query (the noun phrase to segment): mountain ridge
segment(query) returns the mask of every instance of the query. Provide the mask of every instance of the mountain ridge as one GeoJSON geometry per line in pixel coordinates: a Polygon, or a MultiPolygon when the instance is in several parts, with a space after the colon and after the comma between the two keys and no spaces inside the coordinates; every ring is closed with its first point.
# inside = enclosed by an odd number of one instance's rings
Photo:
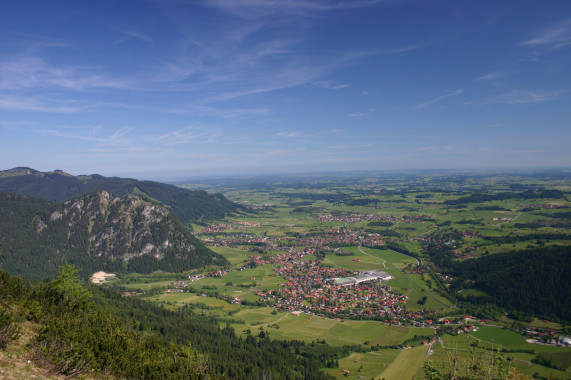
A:
{"type": "Polygon", "coordinates": [[[17,167],[0,172],[0,191],[30,196],[53,202],[62,202],[81,195],[103,190],[120,197],[131,193],[148,201],[159,203],[168,209],[184,224],[188,227],[193,223],[203,223],[210,220],[219,219],[242,210],[242,206],[237,205],[220,194],[210,194],[202,190],[188,190],[173,185],[152,181],[142,181],[130,178],[106,177],[96,174],[74,176],[58,169],[50,172],[43,172],[27,167],[17,167]]]}

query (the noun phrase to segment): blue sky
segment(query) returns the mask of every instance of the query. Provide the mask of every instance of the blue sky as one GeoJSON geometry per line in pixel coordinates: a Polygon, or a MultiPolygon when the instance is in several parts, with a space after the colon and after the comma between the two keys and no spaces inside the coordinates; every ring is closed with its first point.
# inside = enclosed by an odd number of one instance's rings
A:
{"type": "Polygon", "coordinates": [[[60,169],[73,174],[99,174],[146,178],[241,173],[452,168],[457,169],[571,166],[571,5],[570,1],[358,0],[275,0],[100,0],[18,1],[6,1],[0,14],[0,170],[23,165],[46,171],[60,169]]]}

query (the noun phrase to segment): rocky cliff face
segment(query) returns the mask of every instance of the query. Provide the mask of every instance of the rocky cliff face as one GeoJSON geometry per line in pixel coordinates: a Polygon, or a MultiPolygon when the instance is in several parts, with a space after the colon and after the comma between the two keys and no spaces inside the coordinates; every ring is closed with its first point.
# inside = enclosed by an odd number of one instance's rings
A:
{"type": "Polygon", "coordinates": [[[63,210],[54,211],[49,219],[52,223],[58,221],[63,222],[69,227],[68,234],[68,242],[73,241],[75,236],[82,238],[87,233],[87,254],[117,260],[128,261],[133,258],[148,255],[160,260],[164,258],[167,251],[172,251],[178,257],[193,254],[196,249],[194,241],[190,241],[190,235],[184,232],[181,225],[173,218],[165,208],[146,202],[135,196],[129,195],[122,197],[113,196],[104,190],[68,201],[63,204],[63,210]]]}
{"type": "Polygon", "coordinates": [[[38,266],[45,265],[49,273],[65,262],[70,262],[91,272],[99,270],[138,272],[142,273],[157,270],[176,272],[211,264],[222,265],[227,263],[223,257],[209,250],[199,241],[165,208],[132,195],[117,197],[103,190],[75,198],[60,204],[45,203],[36,211],[38,199],[33,207],[28,201],[33,198],[5,194],[2,201],[5,206],[0,219],[0,230],[4,235],[0,240],[3,253],[0,257],[0,264],[6,268],[16,267],[18,275],[27,269],[43,272],[38,266]],[[21,209],[26,209],[26,216],[22,217],[21,209]]]}

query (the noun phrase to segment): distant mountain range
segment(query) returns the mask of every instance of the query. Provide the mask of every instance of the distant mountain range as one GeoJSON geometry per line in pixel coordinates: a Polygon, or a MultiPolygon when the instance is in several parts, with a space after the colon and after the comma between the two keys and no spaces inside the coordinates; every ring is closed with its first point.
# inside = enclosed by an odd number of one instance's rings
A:
{"type": "Polygon", "coordinates": [[[163,205],[186,226],[190,226],[190,223],[201,223],[209,220],[218,219],[241,210],[241,206],[230,201],[220,194],[209,194],[204,191],[192,191],[172,185],[151,181],[141,181],[134,179],[101,176],[96,174],[90,175],[73,176],[60,170],[49,172],[41,172],[27,167],[18,167],[0,172],[0,191],[25,195],[55,202],[61,202],[82,195],[97,191],[106,191],[117,196],[122,196],[130,194],[138,196],[145,200],[163,205]]]}
{"type": "MultiPolygon", "coordinates": [[[[157,270],[179,272],[207,265],[227,265],[226,259],[208,249],[197,239],[165,208],[132,195],[116,196],[104,190],[80,196],[62,203],[56,203],[16,194],[0,193],[0,266],[13,274],[35,279],[44,279],[54,276],[60,265],[68,262],[82,269],[82,275],[86,277],[97,271],[148,273],[157,270]]],[[[47,181],[52,176],[47,174],[47,181]]]]}

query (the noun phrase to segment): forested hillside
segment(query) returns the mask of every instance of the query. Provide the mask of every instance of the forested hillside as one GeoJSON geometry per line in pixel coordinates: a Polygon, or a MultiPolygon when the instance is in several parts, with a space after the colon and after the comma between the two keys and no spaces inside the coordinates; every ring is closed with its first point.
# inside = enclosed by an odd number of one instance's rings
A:
{"type": "Polygon", "coordinates": [[[82,276],[88,276],[95,271],[128,272],[148,273],[157,270],[179,272],[207,265],[224,265],[228,262],[221,256],[208,249],[185,228],[163,207],[147,202],[136,196],[128,195],[120,198],[105,192],[96,192],[73,199],[61,204],[57,204],[34,198],[14,194],[0,193],[0,250],[0,265],[14,274],[36,279],[42,279],[54,276],[58,267],[69,261],[83,270],[82,276]]]}
{"type": "Polygon", "coordinates": [[[477,289],[485,292],[487,296],[471,296],[467,299],[475,304],[492,303],[510,311],[552,319],[566,321],[571,321],[571,281],[569,275],[569,268],[571,268],[571,249],[567,247],[551,247],[520,251],[515,251],[454,263],[452,267],[452,272],[456,278],[450,288],[456,291],[467,287],[477,289]]]}
{"type": "Polygon", "coordinates": [[[347,349],[330,347],[323,344],[312,346],[299,342],[272,341],[262,336],[250,336],[245,340],[237,338],[231,327],[221,329],[216,321],[188,311],[172,312],[143,301],[122,297],[111,290],[92,287],[86,288],[79,283],[74,266],[66,265],[61,268],[55,281],[35,286],[0,269],[0,349],[5,349],[19,336],[23,323],[33,322],[36,327],[26,333],[33,335],[25,358],[52,372],[69,377],[84,374],[134,379],[192,379],[197,378],[270,379],[330,379],[319,368],[347,354],[347,349]]]}
{"type": "Polygon", "coordinates": [[[205,191],[191,191],[175,186],[152,181],[142,181],[131,179],[96,175],[82,176],[73,176],[61,171],[43,173],[29,168],[15,168],[10,170],[0,171],[0,191],[20,194],[35,197],[54,202],[61,202],[85,194],[97,191],[105,191],[118,196],[133,194],[159,203],[166,207],[184,224],[222,218],[227,215],[239,211],[240,207],[227,199],[221,194],[209,194],[205,191]]]}
{"type": "Polygon", "coordinates": [[[194,348],[207,355],[216,372],[238,379],[319,379],[328,377],[319,372],[319,367],[334,366],[334,361],[349,354],[352,349],[360,349],[360,347],[333,347],[323,343],[315,343],[307,344],[302,341],[289,341],[270,339],[264,331],[259,329],[253,331],[244,339],[237,337],[233,328],[227,325],[222,329],[218,320],[197,314],[201,309],[195,310],[189,305],[178,311],[167,310],[155,304],[135,298],[125,298],[106,287],[92,289],[97,298],[105,299],[105,303],[121,318],[126,321],[133,319],[137,321],[141,330],[159,333],[166,342],[172,341],[183,345],[190,341],[194,348]]]}

